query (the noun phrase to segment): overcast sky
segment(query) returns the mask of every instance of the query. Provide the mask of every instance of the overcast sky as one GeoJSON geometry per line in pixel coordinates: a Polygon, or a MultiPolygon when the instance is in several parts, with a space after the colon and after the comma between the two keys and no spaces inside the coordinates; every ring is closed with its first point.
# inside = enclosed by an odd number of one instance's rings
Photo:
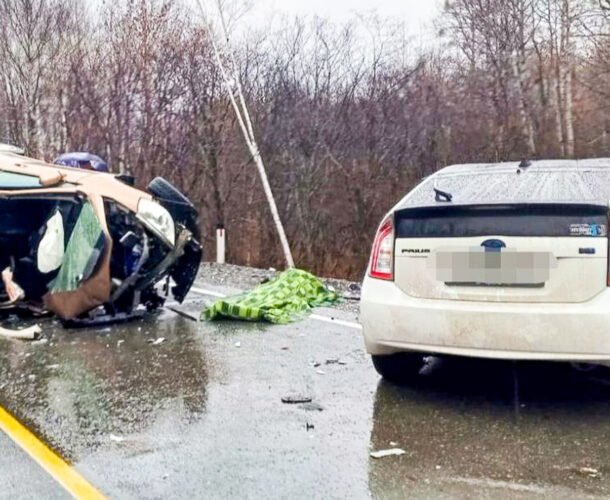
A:
{"type": "Polygon", "coordinates": [[[413,28],[418,28],[422,25],[428,23],[438,12],[442,2],[438,0],[252,0],[252,13],[263,17],[272,13],[315,15],[339,22],[346,20],[356,13],[375,11],[383,17],[389,17],[397,19],[403,19],[413,28]]]}
{"type": "MultiPolygon", "coordinates": [[[[281,27],[281,20],[293,16],[315,16],[327,19],[339,25],[353,19],[355,15],[362,15],[375,14],[382,18],[398,21],[404,21],[408,36],[424,45],[434,43],[435,33],[432,26],[432,21],[440,13],[444,0],[248,0],[244,0],[249,6],[246,13],[237,20],[238,31],[242,31],[244,26],[262,28],[281,27]]],[[[204,0],[204,5],[211,7],[215,5],[215,0],[204,0]]]]}
{"type": "MultiPolygon", "coordinates": [[[[375,12],[379,17],[399,21],[404,21],[409,34],[415,38],[427,43],[435,36],[432,27],[432,20],[440,13],[444,0],[224,0],[228,6],[233,5],[237,10],[242,12],[237,21],[239,31],[249,26],[265,29],[271,25],[276,26],[287,17],[298,16],[315,16],[328,19],[334,23],[341,24],[353,19],[355,15],[367,15],[375,12]]],[[[216,0],[202,0],[203,5],[208,9],[215,10],[216,0]]],[[[112,0],[84,0],[89,4],[96,7],[112,0]]],[[[194,13],[198,13],[197,0],[184,0],[186,4],[194,8],[194,13]]]]}
{"type": "Polygon", "coordinates": [[[256,23],[261,23],[270,16],[279,17],[297,15],[317,16],[328,19],[337,23],[343,23],[353,18],[355,14],[366,14],[374,12],[382,18],[388,18],[398,21],[404,21],[409,32],[416,37],[429,38],[432,20],[439,13],[443,3],[443,0],[251,0],[252,7],[245,17],[256,23]]]}

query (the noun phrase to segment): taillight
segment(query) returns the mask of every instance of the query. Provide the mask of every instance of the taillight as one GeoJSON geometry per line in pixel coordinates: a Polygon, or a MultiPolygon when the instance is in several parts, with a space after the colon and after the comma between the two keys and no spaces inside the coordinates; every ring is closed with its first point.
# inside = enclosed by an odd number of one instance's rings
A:
{"type": "Polygon", "coordinates": [[[374,278],[389,280],[393,280],[393,253],[394,239],[392,218],[383,222],[376,235],[373,246],[370,268],[370,276],[374,278]]]}

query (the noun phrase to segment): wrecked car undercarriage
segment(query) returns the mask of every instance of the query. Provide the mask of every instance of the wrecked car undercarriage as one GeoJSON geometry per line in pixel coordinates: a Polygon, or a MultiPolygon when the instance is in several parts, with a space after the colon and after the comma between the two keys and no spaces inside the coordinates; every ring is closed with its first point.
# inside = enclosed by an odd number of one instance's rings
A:
{"type": "Polygon", "coordinates": [[[129,177],[59,167],[10,153],[0,153],[0,270],[2,277],[0,284],[0,310],[22,310],[36,314],[53,313],[70,326],[126,320],[161,306],[170,293],[181,303],[194,281],[202,256],[196,210],[187,198],[165,180],[156,177],[148,186],[148,193],[134,188],[129,177]]]}

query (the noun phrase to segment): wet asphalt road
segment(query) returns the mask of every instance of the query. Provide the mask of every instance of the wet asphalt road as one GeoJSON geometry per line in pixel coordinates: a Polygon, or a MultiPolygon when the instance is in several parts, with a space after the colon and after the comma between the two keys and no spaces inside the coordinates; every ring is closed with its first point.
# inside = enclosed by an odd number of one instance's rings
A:
{"type": "MultiPolygon", "coordinates": [[[[42,322],[48,343],[33,343],[0,339],[0,403],[75,467],[87,479],[109,498],[346,498],[430,498],[542,498],[604,497],[610,495],[610,385],[597,375],[581,374],[559,364],[517,365],[518,397],[515,401],[513,364],[462,360],[432,361],[416,387],[402,388],[380,381],[363,349],[359,330],[311,319],[285,326],[225,322],[197,323],[168,310],[135,323],[87,330],[64,331],[53,320],[42,322]],[[369,457],[370,450],[401,446],[407,454],[377,459],[369,457]],[[284,404],[280,399],[291,394],[311,397],[311,404],[284,404]],[[166,340],[156,345],[149,342],[162,337],[166,340]]],[[[0,433],[1,498],[67,498],[67,494],[6,436],[0,433]]],[[[202,297],[192,294],[182,309],[195,314],[201,309],[202,297]]],[[[345,311],[319,310],[319,314],[354,320],[354,316],[345,311]]]]}

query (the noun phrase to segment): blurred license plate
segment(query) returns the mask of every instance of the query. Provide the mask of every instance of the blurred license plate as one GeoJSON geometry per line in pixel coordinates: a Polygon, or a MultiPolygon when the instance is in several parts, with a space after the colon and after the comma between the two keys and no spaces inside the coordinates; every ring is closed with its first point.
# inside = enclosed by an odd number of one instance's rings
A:
{"type": "Polygon", "coordinates": [[[450,285],[541,286],[550,278],[550,268],[556,266],[556,259],[552,253],[539,251],[520,251],[504,248],[490,251],[480,247],[476,247],[471,249],[453,250],[444,249],[433,252],[428,262],[435,267],[436,279],[450,285]]]}

